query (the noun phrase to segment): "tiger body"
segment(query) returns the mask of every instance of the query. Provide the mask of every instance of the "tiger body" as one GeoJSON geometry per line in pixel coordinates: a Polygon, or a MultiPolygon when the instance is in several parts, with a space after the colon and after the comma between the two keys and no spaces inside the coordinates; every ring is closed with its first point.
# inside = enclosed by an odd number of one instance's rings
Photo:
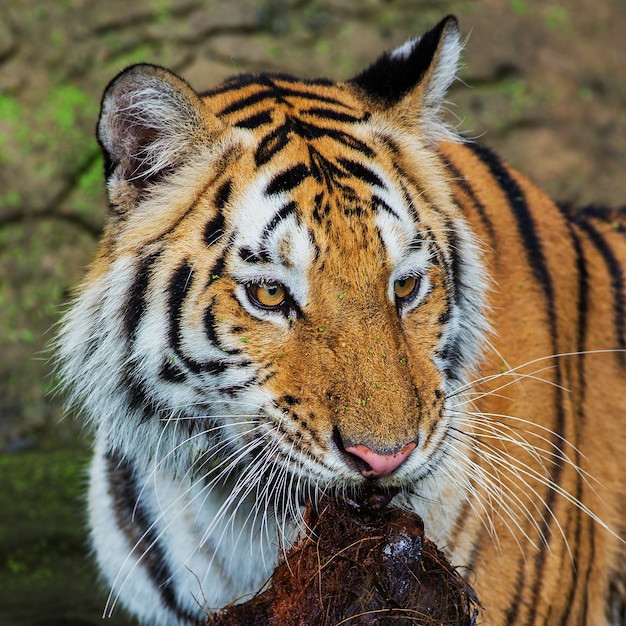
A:
{"type": "Polygon", "coordinates": [[[71,401],[84,408],[96,430],[88,509],[96,558],[111,590],[109,609],[119,602],[148,625],[200,624],[206,612],[258,590],[301,525],[301,502],[328,490],[354,490],[373,480],[401,492],[393,501],[422,515],[427,532],[471,580],[485,609],[481,624],[626,624],[624,545],[625,462],[619,453],[626,445],[621,419],[626,412],[625,217],[622,212],[596,209],[575,212],[556,205],[527,179],[476,143],[455,141],[437,119],[438,106],[454,76],[460,47],[456,22],[450,17],[424,36],[387,55],[350,82],[335,83],[264,74],[234,77],[200,97],[174,75],[153,66],[137,66],[119,76],[106,91],[98,130],[106,161],[111,216],[98,254],[65,319],[60,341],[62,368],[71,401]]]}

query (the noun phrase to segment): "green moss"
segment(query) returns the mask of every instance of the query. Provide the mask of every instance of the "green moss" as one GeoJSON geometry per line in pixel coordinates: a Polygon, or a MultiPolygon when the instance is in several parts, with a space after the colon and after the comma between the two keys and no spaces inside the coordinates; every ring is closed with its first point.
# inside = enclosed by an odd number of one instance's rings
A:
{"type": "Polygon", "coordinates": [[[83,552],[83,516],[81,512],[82,475],[87,456],[82,452],[63,451],[46,454],[36,452],[0,456],[0,480],[4,488],[0,491],[0,508],[3,512],[3,523],[0,527],[0,572],[0,589],[20,588],[27,583],[52,577],[55,569],[55,562],[83,552]]]}
{"type": "Polygon", "coordinates": [[[8,163],[18,160],[24,155],[31,155],[43,151],[54,153],[57,157],[52,169],[60,163],[71,166],[79,162],[84,154],[96,149],[96,143],[92,130],[92,123],[98,113],[98,102],[91,95],[71,84],[65,84],[54,87],[39,107],[26,107],[11,96],[0,96],[0,146],[9,145],[14,149],[3,152],[2,161],[8,163]]]}
{"type": "MultiPolygon", "coordinates": [[[[55,620],[46,623],[73,625],[95,623],[102,611],[104,599],[97,587],[97,575],[87,554],[84,507],[85,473],[88,453],[84,447],[79,446],[75,449],[55,450],[0,455],[0,508],[2,515],[0,522],[0,624],[20,624],[39,623],[47,607],[54,607],[55,620]]],[[[122,616],[117,616],[111,623],[119,625],[128,623],[122,616]]]]}
{"type": "Polygon", "coordinates": [[[563,30],[570,27],[570,15],[568,9],[558,4],[553,4],[546,12],[544,19],[545,24],[552,30],[563,30]]]}
{"type": "Polygon", "coordinates": [[[20,105],[16,98],[6,95],[0,95],[0,119],[4,121],[2,122],[15,124],[20,118],[20,105]]]}
{"type": "Polygon", "coordinates": [[[528,5],[526,0],[510,0],[510,6],[513,13],[520,15],[526,14],[528,11],[528,5]]]}

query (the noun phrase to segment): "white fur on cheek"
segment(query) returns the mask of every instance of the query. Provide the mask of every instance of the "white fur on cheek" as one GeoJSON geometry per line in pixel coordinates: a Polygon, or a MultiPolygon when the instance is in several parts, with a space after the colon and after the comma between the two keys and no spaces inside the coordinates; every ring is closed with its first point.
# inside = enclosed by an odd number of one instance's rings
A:
{"type": "MultiPolygon", "coordinates": [[[[279,195],[266,196],[263,191],[271,177],[267,176],[263,178],[248,190],[232,217],[232,221],[236,234],[233,240],[230,271],[235,279],[242,284],[257,282],[278,281],[284,285],[300,307],[305,306],[308,301],[308,272],[314,256],[314,247],[307,229],[293,213],[279,220],[268,232],[268,228],[285,202],[279,195]],[[245,254],[240,251],[247,250],[263,258],[262,262],[246,262],[245,254]]],[[[243,306],[253,314],[258,313],[248,306],[245,298],[240,298],[243,306]]]]}

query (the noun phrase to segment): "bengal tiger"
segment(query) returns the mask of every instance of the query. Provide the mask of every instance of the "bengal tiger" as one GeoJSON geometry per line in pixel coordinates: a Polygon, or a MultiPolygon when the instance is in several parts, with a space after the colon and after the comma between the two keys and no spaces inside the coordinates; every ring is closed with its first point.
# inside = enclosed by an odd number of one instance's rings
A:
{"type": "Polygon", "coordinates": [[[421,514],[428,533],[472,582],[484,607],[479,623],[497,625],[605,625],[626,623],[626,460],[626,363],[625,212],[598,208],[576,211],[560,206],[486,147],[459,136],[441,120],[442,100],[455,77],[462,45],[457,20],[450,15],[427,33],[386,54],[349,81],[339,83],[268,73],[238,75],[201,94],[164,68],[142,64],[125,69],[105,90],[97,132],[104,155],[110,214],[97,256],[63,319],[59,342],[61,372],[70,405],[82,410],[96,433],[88,499],[92,546],[110,593],[106,615],[120,604],[143,624],[177,626],[202,623],[207,612],[258,591],[302,523],[302,504],[327,493],[354,493],[367,484],[399,492],[392,502],[421,514]]]}

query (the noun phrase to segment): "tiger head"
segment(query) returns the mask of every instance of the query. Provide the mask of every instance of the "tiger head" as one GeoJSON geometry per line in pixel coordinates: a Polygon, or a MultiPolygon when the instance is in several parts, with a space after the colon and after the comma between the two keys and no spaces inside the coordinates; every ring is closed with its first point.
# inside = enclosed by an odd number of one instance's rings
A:
{"type": "Polygon", "coordinates": [[[435,147],[451,135],[437,116],[446,90],[454,78],[461,45],[455,18],[447,18],[429,33],[384,56],[352,80],[342,83],[269,74],[236,76],[201,96],[177,76],[159,67],[138,64],[115,78],[104,95],[97,133],[104,153],[111,216],[97,257],[65,321],[62,339],[64,374],[74,399],[81,402],[112,450],[145,465],[162,464],[181,476],[196,472],[216,481],[239,475],[248,480],[269,479],[286,490],[313,485],[343,487],[376,481],[384,487],[408,487],[433,472],[449,451],[454,424],[448,405],[476,364],[485,330],[485,288],[479,250],[450,194],[448,174],[435,147]]]}

